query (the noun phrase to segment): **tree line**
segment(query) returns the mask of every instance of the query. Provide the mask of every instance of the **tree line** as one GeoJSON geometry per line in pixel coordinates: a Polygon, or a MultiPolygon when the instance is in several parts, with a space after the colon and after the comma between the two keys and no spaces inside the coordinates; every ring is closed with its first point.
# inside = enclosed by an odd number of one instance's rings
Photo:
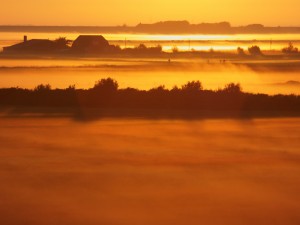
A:
{"type": "Polygon", "coordinates": [[[118,82],[111,78],[106,79],[102,79],[96,82],[93,88],[87,89],[76,89],[75,85],[69,87],[64,89],[52,89],[50,85],[38,85],[35,89],[12,88],[4,88],[0,89],[0,107],[55,107],[59,108],[68,107],[85,107],[122,109],[163,109],[170,110],[174,109],[191,110],[217,110],[248,111],[283,111],[300,112],[300,95],[273,95],[249,93],[243,92],[240,84],[231,83],[220,89],[216,90],[205,90],[200,81],[190,81],[180,87],[176,86],[169,90],[163,86],[156,87],[149,90],[140,90],[132,88],[119,89],[118,82]]]}

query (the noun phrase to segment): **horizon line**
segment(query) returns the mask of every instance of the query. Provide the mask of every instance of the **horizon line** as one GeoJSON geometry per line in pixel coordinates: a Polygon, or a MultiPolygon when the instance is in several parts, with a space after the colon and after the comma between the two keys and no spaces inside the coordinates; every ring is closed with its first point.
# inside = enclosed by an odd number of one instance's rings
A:
{"type": "Polygon", "coordinates": [[[119,24],[110,24],[112,25],[104,24],[99,24],[87,25],[89,24],[82,25],[76,24],[78,25],[62,24],[46,24],[0,24],[1,27],[5,26],[10,27],[18,26],[23,27],[29,26],[32,27],[135,27],[139,25],[139,24],[143,24],[148,25],[155,24],[163,22],[181,22],[185,21],[189,23],[190,25],[209,24],[229,23],[231,27],[245,27],[251,25],[261,25],[265,27],[288,27],[286,28],[293,27],[300,27],[300,23],[299,25],[278,25],[280,24],[274,25],[266,25],[262,23],[258,23],[256,22],[244,24],[234,25],[230,22],[225,20],[216,22],[198,22],[196,23],[188,21],[190,20],[186,20],[182,19],[184,20],[162,20],[154,22],[139,22],[132,25],[128,25],[127,23],[119,24]]]}

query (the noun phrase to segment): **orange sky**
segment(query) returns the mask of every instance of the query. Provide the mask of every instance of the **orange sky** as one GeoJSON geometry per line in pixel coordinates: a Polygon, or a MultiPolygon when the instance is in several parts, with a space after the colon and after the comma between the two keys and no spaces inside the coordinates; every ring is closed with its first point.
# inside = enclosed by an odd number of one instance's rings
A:
{"type": "Polygon", "coordinates": [[[110,0],[106,1],[96,0],[30,0],[23,1],[19,0],[3,0],[0,9],[0,24],[29,25],[121,25],[125,24],[130,25],[135,25],[140,22],[145,23],[149,23],[166,20],[188,20],[193,23],[228,21],[235,25],[243,25],[253,23],[262,23],[266,25],[276,26],[278,25],[285,26],[287,25],[300,26],[300,1],[298,0],[230,0],[183,0],[152,0],[147,2],[139,0],[110,0]]]}

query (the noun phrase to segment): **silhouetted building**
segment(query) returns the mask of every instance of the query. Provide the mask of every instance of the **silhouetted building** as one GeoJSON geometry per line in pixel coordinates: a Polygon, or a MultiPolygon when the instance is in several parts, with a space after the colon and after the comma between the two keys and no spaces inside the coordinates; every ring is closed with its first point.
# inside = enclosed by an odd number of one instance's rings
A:
{"type": "Polygon", "coordinates": [[[109,43],[103,36],[99,35],[80,35],[73,43],[71,49],[68,45],[70,41],[65,38],[59,38],[53,41],[45,39],[37,39],[27,40],[27,36],[24,36],[24,42],[16,44],[8,47],[4,47],[3,50],[4,53],[13,54],[38,54],[61,53],[65,53],[70,54],[75,53],[75,54],[79,53],[90,54],[106,53],[107,54],[120,52],[121,50],[119,46],[111,45],[109,43]]]}
{"type": "Polygon", "coordinates": [[[57,50],[57,46],[55,42],[45,39],[37,39],[27,40],[27,36],[24,36],[24,42],[13,45],[8,47],[4,47],[3,50],[4,53],[48,53],[57,50]]]}
{"type": "Polygon", "coordinates": [[[105,52],[109,51],[110,47],[109,42],[101,35],[81,35],[73,42],[72,49],[73,51],[83,53],[98,53],[105,52]]]}

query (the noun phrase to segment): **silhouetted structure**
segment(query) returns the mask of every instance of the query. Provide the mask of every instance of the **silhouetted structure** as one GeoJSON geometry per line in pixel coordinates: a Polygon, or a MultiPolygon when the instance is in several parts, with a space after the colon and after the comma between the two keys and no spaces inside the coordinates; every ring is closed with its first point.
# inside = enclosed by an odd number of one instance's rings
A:
{"type": "Polygon", "coordinates": [[[27,42],[27,38],[23,38],[25,39],[24,42],[7,47],[4,47],[3,50],[4,53],[47,53],[55,51],[59,49],[56,44],[55,42],[49,40],[43,39],[36,39],[28,40],[27,42]]]}
{"type": "Polygon", "coordinates": [[[81,35],[73,42],[72,49],[73,51],[82,53],[86,53],[105,52],[109,51],[110,46],[108,41],[101,35],[81,35]]]}
{"type": "Polygon", "coordinates": [[[65,38],[62,37],[57,39],[53,41],[46,39],[36,39],[28,40],[28,39],[27,35],[24,35],[24,37],[23,42],[11,46],[5,47],[3,48],[3,52],[6,53],[14,53],[18,54],[22,53],[31,54],[46,54],[68,49],[69,48],[68,44],[71,42],[65,38]]]}
{"type": "Polygon", "coordinates": [[[18,54],[22,53],[31,54],[38,54],[61,53],[65,53],[70,54],[74,53],[79,54],[93,54],[114,53],[122,51],[118,46],[110,45],[108,41],[104,37],[100,35],[80,35],[73,43],[71,49],[68,45],[72,42],[64,37],[57,38],[55,41],[44,39],[37,39],[27,40],[27,36],[24,36],[24,42],[16,44],[8,47],[4,47],[3,50],[4,53],[13,54],[18,54]]]}

